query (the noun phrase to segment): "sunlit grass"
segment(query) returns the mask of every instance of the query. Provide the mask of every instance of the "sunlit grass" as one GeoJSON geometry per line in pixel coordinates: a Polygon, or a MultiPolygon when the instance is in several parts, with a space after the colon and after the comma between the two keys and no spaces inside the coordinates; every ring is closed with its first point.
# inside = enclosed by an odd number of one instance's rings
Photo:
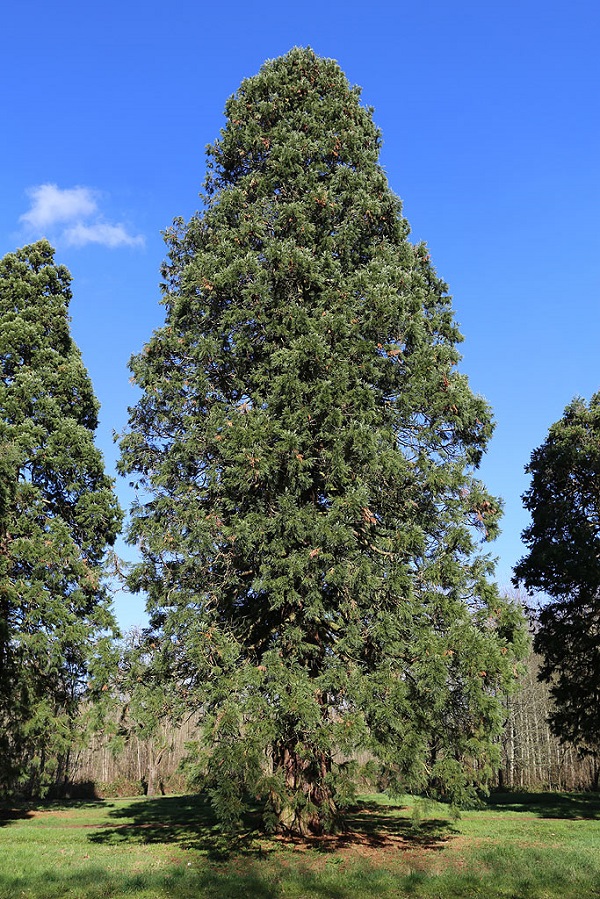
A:
{"type": "Polygon", "coordinates": [[[104,897],[135,896],[139,899],[181,899],[185,897],[273,899],[355,899],[485,897],[512,899],[575,899],[600,895],[600,799],[591,795],[544,795],[496,797],[482,809],[464,812],[460,819],[453,822],[446,805],[419,805],[416,815],[412,798],[396,804],[381,796],[366,796],[350,817],[348,831],[335,837],[295,842],[270,839],[254,830],[251,819],[243,836],[234,844],[222,834],[204,801],[196,796],[51,804],[0,811],[0,897],[97,899],[104,897]]]}

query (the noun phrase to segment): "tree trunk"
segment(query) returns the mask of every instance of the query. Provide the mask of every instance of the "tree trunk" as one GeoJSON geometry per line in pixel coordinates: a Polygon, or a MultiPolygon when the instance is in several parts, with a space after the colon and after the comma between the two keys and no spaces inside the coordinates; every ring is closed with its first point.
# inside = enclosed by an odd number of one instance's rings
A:
{"type": "Polygon", "coordinates": [[[307,752],[308,758],[297,751],[298,742],[291,742],[276,747],[273,754],[274,772],[281,771],[284,777],[285,788],[283,795],[270,796],[277,816],[277,832],[299,836],[307,836],[320,834],[331,827],[337,816],[337,810],[331,789],[326,782],[326,778],[331,769],[331,758],[322,751],[307,752]]]}
{"type": "Polygon", "coordinates": [[[164,795],[164,786],[159,775],[159,767],[166,748],[162,748],[156,755],[150,742],[148,749],[147,773],[145,794],[149,797],[160,795],[164,795]]]}
{"type": "Polygon", "coordinates": [[[596,793],[599,789],[600,785],[600,755],[595,753],[592,757],[592,790],[596,793]]]}

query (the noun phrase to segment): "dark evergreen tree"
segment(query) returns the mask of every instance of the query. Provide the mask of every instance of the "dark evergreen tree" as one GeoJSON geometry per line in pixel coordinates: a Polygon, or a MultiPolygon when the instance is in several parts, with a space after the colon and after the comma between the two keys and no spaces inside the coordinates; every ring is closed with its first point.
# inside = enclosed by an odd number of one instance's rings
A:
{"type": "Polygon", "coordinates": [[[98,407],[87,373],[69,331],[70,274],[64,267],[55,265],[51,245],[45,240],[6,256],[0,262],[0,555],[0,793],[18,789],[38,792],[56,777],[57,761],[67,753],[74,733],[74,719],[88,680],[98,674],[106,662],[114,622],[101,576],[105,551],[113,542],[122,517],[99,452],[93,443],[98,407]]]}
{"type": "Polygon", "coordinates": [[[555,734],[598,756],[600,750],[600,393],[596,393],[587,405],[583,399],[576,399],[566,408],[562,418],[551,427],[544,444],[533,452],[526,470],[531,476],[531,484],[523,499],[532,521],[521,535],[530,552],[515,567],[515,582],[522,582],[529,591],[542,591],[552,599],[540,610],[535,635],[535,648],[544,658],[540,676],[550,683],[555,705],[550,718],[555,734]]]}
{"type": "Polygon", "coordinates": [[[385,766],[390,783],[459,797],[467,786],[487,779],[502,718],[499,695],[515,678],[515,660],[525,640],[519,611],[500,598],[488,579],[491,564],[477,553],[477,541],[495,536],[501,506],[472,475],[493,429],[489,409],[457,371],[459,335],[445,284],[434,274],[426,247],[408,243],[409,226],[378,162],[380,134],[336,63],[296,48],[244,82],[226,106],[227,124],[209,154],[204,211],[167,232],[169,256],[163,270],[166,322],[130,365],[143,396],[131,412],[130,427],[122,442],[122,469],[141,490],[128,535],[144,554],[129,580],[134,590],[146,590],[164,665],[173,664],[172,703],[203,709],[207,726],[203,770],[219,815],[232,820],[241,812],[245,790],[266,799],[267,823],[292,832],[331,826],[350,789],[348,758],[357,747],[370,750],[385,766]]]}

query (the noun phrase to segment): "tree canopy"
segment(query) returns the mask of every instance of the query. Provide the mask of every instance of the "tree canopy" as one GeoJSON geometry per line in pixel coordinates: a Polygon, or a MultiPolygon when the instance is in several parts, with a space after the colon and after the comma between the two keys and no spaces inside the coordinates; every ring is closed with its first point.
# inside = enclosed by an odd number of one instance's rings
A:
{"type": "Polygon", "coordinates": [[[44,240],[5,256],[0,262],[0,556],[0,793],[19,788],[39,791],[56,776],[56,759],[68,750],[72,739],[74,717],[87,683],[104,664],[114,623],[101,574],[105,551],[114,541],[122,516],[93,438],[97,423],[98,403],[69,328],[70,275],[66,268],[54,264],[52,247],[44,240]]]}
{"type": "Polygon", "coordinates": [[[455,799],[489,775],[502,718],[500,695],[515,681],[515,662],[526,643],[520,615],[489,580],[493,567],[478,545],[496,535],[500,506],[474,475],[492,432],[491,411],[458,370],[460,340],[446,286],[434,272],[426,245],[409,243],[409,225],[378,161],[381,135],[336,62],[296,48],[247,79],[227,102],[225,128],[209,150],[203,209],[187,223],[178,219],[166,235],[169,256],[163,268],[166,321],[130,365],[142,394],[122,440],[121,469],[140,490],[128,533],[143,553],[130,578],[131,588],[147,591],[164,683],[173,709],[198,708],[205,716],[206,744],[200,767],[222,819],[235,820],[247,793],[265,798],[267,823],[297,832],[331,826],[349,793],[349,759],[359,746],[379,760],[392,787],[431,790],[455,799]]]}
{"type": "Polygon", "coordinates": [[[551,716],[551,723],[557,735],[597,754],[600,750],[600,393],[596,393],[588,403],[579,397],[568,405],[561,419],[551,426],[545,442],[533,452],[526,470],[531,476],[531,484],[523,498],[525,507],[531,513],[531,522],[521,536],[529,551],[515,567],[515,582],[522,582],[529,591],[541,591],[551,598],[540,611],[535,638],[536,649],[543,657],[542,677],[549,682],[556,705],[551,716]]]}

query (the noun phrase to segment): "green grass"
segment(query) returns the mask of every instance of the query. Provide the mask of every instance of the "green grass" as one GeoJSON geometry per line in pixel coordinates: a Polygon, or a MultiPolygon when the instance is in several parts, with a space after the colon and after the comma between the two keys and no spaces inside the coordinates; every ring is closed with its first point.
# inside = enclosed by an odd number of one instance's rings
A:
{"type": "Polygon", "coordinates": [[[291,842],[266,839],[250,828],[234,846],[222,836],[205,802],[200,797],[172,797],[89,802],[50,803],[36,806],[0,809],[0,899],[45,899],[135,896],[139,899],[183,899],[188,897],[212,899],[353,899],[452,899],[456,897],[481,897],[487,899],[581,899],[600,896],[600,797],[582,794],[495,795],[483,809],[465,812],[457,823],[452,821],[445,805],[423,806],[415,815],[413,799],[396,805],[382,796],[365,796],[350,818],[348,832],[337,837],[291,842]]]}

